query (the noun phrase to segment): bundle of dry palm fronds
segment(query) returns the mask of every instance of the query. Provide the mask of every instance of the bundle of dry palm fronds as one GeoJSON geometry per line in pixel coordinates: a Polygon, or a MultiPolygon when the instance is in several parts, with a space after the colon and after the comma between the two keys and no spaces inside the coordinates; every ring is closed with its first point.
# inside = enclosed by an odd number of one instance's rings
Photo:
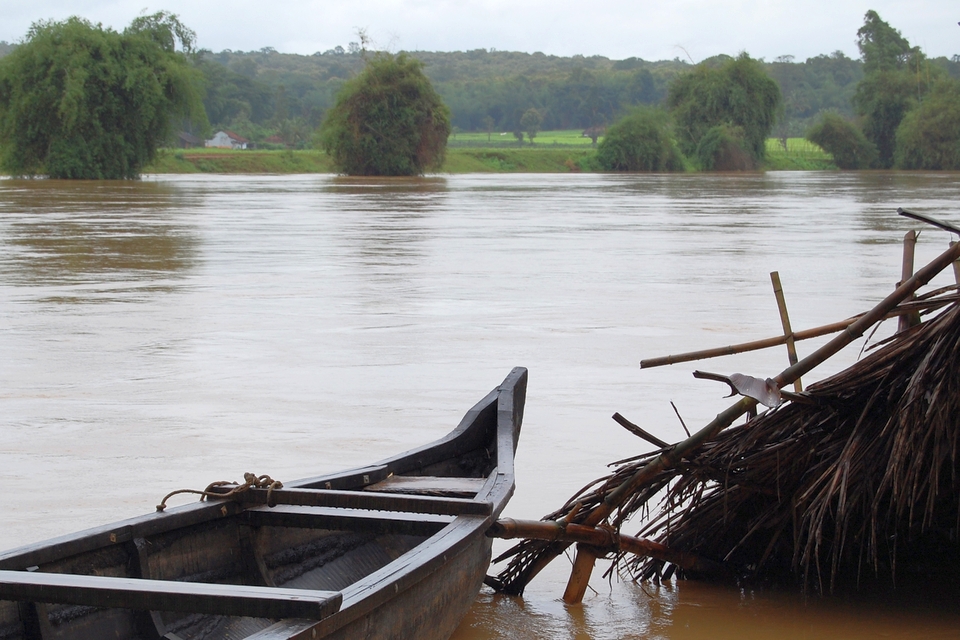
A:
{"type": "MultiPolygon", "coordinates": [[[[796,583],[822,591],[864,579],[894,580],[896,573],[933,565],[960,569],[960,460],[960,307],[953,301],[944,313],[896,337],[845,371],[809,387],[805,402],[792,402],[725,431],[695,449],[674,466],[662,469],[625,500],[609,521],[618,531],[631,516],[641,512],[646,522],[638,535],[648,537],[674,550],[721,562],[728,572],[740,578],[796,583]]],[[[663,452],[657,451],[617,463],[615,472],[590,484],[545,520],[579,522],[637,470],[647,467],[663,452]]],[[[537,571],[569,545],[527,539],[497,559],[511,562],[491,583],[506,592],[519,593],[537,571]]],[[[618,556],[619,564],[639,578],[666,578],[679,568],[661,559],[618,556]]]]}
{"type": "MultiPolygon", "coordinates": [[[[791,577],[821,590],[834,587],[837,580],[851,581],[873,576],[895,578],[898,563],[940,565],[960,559],[957,531],[960,513],[960,307],[953,305],[948,311],[902,336],[844,371],[807,389],[813,404],[792,403],[718,435],[676,469],[660,510],[641,532],[669,546],[692,551],[727,563],[741,576],[781,580],[791,577]]],[[[664,569],[662,562],[639,559],[632,564],[641,577],[659,576],[664,569]]]]}

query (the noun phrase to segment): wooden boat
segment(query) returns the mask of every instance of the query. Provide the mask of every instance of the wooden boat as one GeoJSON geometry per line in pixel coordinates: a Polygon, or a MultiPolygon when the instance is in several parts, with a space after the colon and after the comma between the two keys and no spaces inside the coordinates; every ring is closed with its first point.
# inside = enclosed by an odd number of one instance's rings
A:
{"type": "MultiPolygon", "coordinates": [[[[455,430],[438,441],[367,467],[291,482],[280,488],[250,488],[226,498],[216,497],[0,554],[0,640],[63,639],[273,640],[301,638],[448,638],[477,595],[490,562],[492,539],[485,535],[515,490],[513,461],[524,408],[527,371],[516,367],[502,383],[469,411],[455,430]]],[[[223,486],[210,489],[223,494],[237,487],[223,486]]]]}

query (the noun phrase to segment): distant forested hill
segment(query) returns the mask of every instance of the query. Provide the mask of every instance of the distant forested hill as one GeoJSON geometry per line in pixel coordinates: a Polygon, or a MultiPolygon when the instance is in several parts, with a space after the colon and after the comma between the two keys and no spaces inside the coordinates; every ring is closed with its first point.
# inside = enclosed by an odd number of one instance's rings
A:
{"type": "MultiPolygon", "coordinates": [[[[425,72],[452,111],[452,125],[459,131],[511,132],[518,129],[521,115],[532,107],[542,113],[542,130],[580,129],[609,124],[636,104],[661,104],[673,79],[694,67],[681,59],[653,62],[633,58],[613,60],[600,56],[558,56],[480,49],[466,52],[408,52],[425,63],[425,72]]],[[[213,128],[227,128],[258,142],[270,139],[291,146],[305,146],[343,83],[361,70],[365,62],[357,44],[345,49],[339,48],[310,55],[281,54],[269,47],[256,51],[202,51],[196,61],[206,80],[205,108],[213,128]]],[[[776,130],[777,135],[801,136],[819,112],[830,109],[852,118],[851,98],[863,74],[862,63],[837,52],[799,62],[788,56],[764,63],[766,70],[779,83],[784,99],[784,114],[776,130]]],[[[960,57],[934,59],[930,63],[946,68],[952,76],[960,78],[960,57]]],[[[0,41],[0,57],[16,46],[0,41]]],[[[728,56],[716,56],[704,64],[721,64],[728,56]]]]}
{"type": "MultiPolygon", "coordinates": [[[[694,66],[682,60],[650,62],[635,58],[616,61],[600,56],[566,57],[480,49],[466,52],[409,52],[425,63],[425,71],[451,110],[453,126],[462,131],[515,131],[523,113],[532,106],[543,114],[543,130],[574,129],[609,124],[633,105],[662,103],[671,80],[694,66]]],[[[208,82],[207,112],[213,126],[232,127],[256,138],[256,129],[276,127],[284,120],[298,119],[304,128],[316,127],[344,81],[360,71],[364,60],[355,46],[350,52],[341,48],[308,56],[276,53],[271,47],[251,52],[204,52],[200,63],[208,82]]],[[[838,52],[798,62],[785,57],[766,64],[768,71],[781,86],[786,106],[782,132],[800,136],[808,120],[825,108],[852,115],[850,100],[862,73],[862,64],[838,52]]],[[[705,63],[720,64],[727,56],[719,56],[705,63]]]]}

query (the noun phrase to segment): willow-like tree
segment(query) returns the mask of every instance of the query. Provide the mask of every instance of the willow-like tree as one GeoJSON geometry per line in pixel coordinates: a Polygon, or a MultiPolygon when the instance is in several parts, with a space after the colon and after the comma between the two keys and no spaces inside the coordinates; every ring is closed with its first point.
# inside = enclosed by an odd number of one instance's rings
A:
{"type": "Polygon", "coordinates": [[[444,159],[447,141],[451,131],[449,111],[423,72],[423,63],[404,54],[377,53],[371,57],[362,73],[344,85],[322,124],[319,141],[321,146],[332,158],[339,171],[349,175],[389,176],[420,175],[429,170],[440,168],[444,159]]]}
{"type": "Polygon", "coordinates": [[[202,102],[201,76],[187,60],[196,36],[173,15],[163,12],[137,18],[122,34],[76,17],[60,22],[35,22],[20,47],[0,60],[0,166],[13,176],[45,174],[55,178],[80,179],[137,179],[144,166],[155,158],[158,147],[170,137],[175,121],[190,120],[202,128],[207,124],[202,102]]]}
{"type": "Polygon", "coordinates": [[[871,10],[865,13],[864,24],[857,32],[859,48],[864,65],[865,77],[858,83],[853,100],[854,106],[862,121],[863,132],[879,151],[879,167],[888,168],[894,166],[896,149],[896,131],[907,114],[919,104],[922,96],[928,91],[931,78],[931,70],[919,48],[913,48],[900,32],[881,19],[877,13],[871,10]]]}
{"type": "Polygon", "coordinates": [[[905,116],[896,131],[896,167],[908,169],[949,170],[960,170],[960,82],[945,78],[937,82],[921,104],[905,116]]]}
{"type": "Polygon", "coordinates": [[[870,142],[856,125],[834,112],[823,112],[819,120],[806,132],[806,139],[816,144],[833,156],[834,162],[839,169],[868,169],[878,162],[878,153],[874,144],[870,142]]]}
{"type": "Polygon", "coordinates": [[[684,160],[673,137],[667,113],[660,109],[642,106],[635,108],[627,115],[613,124],[606,132],[597,149],[597,161],[602,168],[611,171],[652,172],[684,171],[684,160]]]}
{"type": "Polygon", "coordinates": [[[742,53],[736,59],[729,59],[717,67],[701,63],[691,72],[677,78],[669,87],[668,106],[675,123],[675,129],[681,149],[689,158],[702,156],[701,142],[710,134],[708,142],[724,142],[716,145],[711,144],[711,148],[727,149],[731,140],[742,146],[743,151],[756,163],[764,158],[766,141],[775,123],[781,103],[781,94],[777,83],[768,75],[759,62],[742,53]]]}

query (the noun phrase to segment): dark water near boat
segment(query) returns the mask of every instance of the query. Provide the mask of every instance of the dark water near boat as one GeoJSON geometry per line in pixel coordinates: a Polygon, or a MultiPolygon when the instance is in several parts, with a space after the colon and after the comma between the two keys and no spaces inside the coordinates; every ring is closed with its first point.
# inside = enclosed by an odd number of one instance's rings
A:
{"type": "MultiPolygon", "coordinates": [[[[639,359],[776,335],[780,326],[768,274],[778,269],[796,330],[829,323],[867,309],[887,294],[899,278],[902,235],[918,225],[894,215],[898,205],[959,221],[960,176],[953,174],[772,173],[742,176],[459,176],[404,180],[355,180],[332,177],[165,177],[134,183],[71,183],[0,179],[0,549],[147,512],[169,491],[257,472],[283,480],[370,462],[441,436],[516,364],[531,368],[528,402],[518,461],[518,490],[505,515],[533,519],[555,509],[584,484],[606,472],[604,464],[648,448],[608,418],[616,410],[667,441],[684,437],[669,401],[673,400],[689,427],[700,427],[728,404],[721,385],[691,378],[693,368],[771,376],[787,364],[782,349],[660,369],[639,370],[639,359]]],[[[960,614],[952,610],[813,603],[798,598],[684,583],[658,587],[603,580],[598,571],[583,607],[565,607],[559,600],[570,564],[561,557],[516,600],[483,592],[455,638],[869,638],[960,637],[960,614]]],[[[947,247],[948,234],[930,228],[920,235],[917,263],[924,264],[947,247]]],[[[861,342],[814,373],[820,378],[854,361],[861,342]]],[[[800,343],[801,357],[817,344],[800,343]]]]}

